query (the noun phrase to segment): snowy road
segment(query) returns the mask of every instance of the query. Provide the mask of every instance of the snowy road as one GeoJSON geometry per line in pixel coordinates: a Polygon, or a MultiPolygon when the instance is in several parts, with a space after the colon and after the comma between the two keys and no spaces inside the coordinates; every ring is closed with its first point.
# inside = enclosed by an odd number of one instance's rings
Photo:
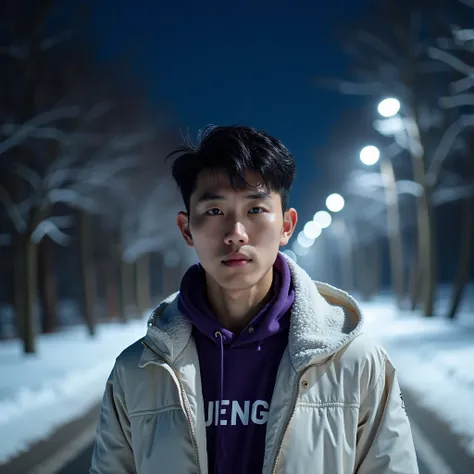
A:
{"type": "MultiPolygon", "coordinates": [[[[25,357],[17,341],[5,341],[0,344],[0,464],[0,473],[55,474],[67,463],[71,472],[87,473],[88,455],[78,456],[91,445],[97,413],[94,407],[103,394],[104,385],[115,358],[123,348],[143,336],[146,326],[146,314],[143,319],[130,321],[127,325],[116,323],[101,324],[96,339],[90,339],[82,326],[68,328],[55,334],[38,337],[38,353],[33,357],[25,357]],[[41,467],[44,461],[49,463],[42,472],[31,470],[31,466],[41,467]],[[27,467],[24,463],[24,458],[34,462],[27,467]],[[54,432],[62,433],[47,441],[54,432]]],[[[398,371],[414,433],[422,474],[474,474],[474,464],[467,454],[474,457],[474,413],[472,406],[474,391],[474,284],[456,322],[438,318],[422,318],[419,314],[395,310],[392,299],[383,296],[363,305],[367,331],[387,349],[398,371]]],[[[441,298],[438,304],[440,315],[446,299],[441,298]]]]}
{"type": "MultiPolygon", "coordinates": [[[[58,431],[49,441],[43,442],[36,446],[27,454],[1,469],[4,474],[86,474],[89,468],[98,407],[94,407],[87,415],[58,431]]],[[[460,446],[459,439],[450,432],[448,425],[439,420],[436,415],[417,405],[412,395],[404,390],[407,409],[411,420],[419,461],[420,474],[472,474],[474,470],[474,458],[468,456],[460,446]]]]}

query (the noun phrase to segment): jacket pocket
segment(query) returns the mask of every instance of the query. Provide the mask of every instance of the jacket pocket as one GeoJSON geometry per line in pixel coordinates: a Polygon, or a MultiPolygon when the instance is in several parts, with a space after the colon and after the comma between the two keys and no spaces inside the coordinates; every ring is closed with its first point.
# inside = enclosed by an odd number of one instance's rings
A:
{"type": "Polygon", "coordinates": [[[355,456],[357,424],[359,408],[357,404],[338,402],[332,403],[297,403],[294,414],[289,424],[283,441],[281,453],[281,461],[278,466],[282,468],[281,472],[290,472],[294,474],[304,474],[308,472],[330,472],[340,474],[353,473],[355,456]]]}
{"type": "Polygon", "coordinates": [[[187,419],[180,405],[170,405],[151,409],[146,409],[134,412],[129,415],[131,426],[131,436],[137,474],[174,474],[179,473],[185,474],[198,472],[187,419]]]}

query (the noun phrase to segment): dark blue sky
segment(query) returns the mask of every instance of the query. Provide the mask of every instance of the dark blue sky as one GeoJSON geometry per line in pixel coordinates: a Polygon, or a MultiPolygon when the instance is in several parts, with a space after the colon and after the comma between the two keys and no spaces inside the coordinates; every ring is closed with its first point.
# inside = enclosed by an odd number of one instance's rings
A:
{"type": "Polygon", "coordinates": [[[303,205],[304,197],[318,172],[314,149],[323,144],[340,111],[349,104],[350,98],[340,97],[337,93],[316,89],[310,81],[315,74],[332,75],[340,74],[344,67],[344,58],[339,51],[331,33],[332,28],[358,14],[363,2],[354,0],[334,0],[328,3],[309,0],[291,6],[289,1],[197,1],[125,0],[103,0],[97,13],[97,25],[102,34],[105,50],[120,51],[132,43],[136,72],[146,83],[153,101],[164,101],[174,109],[183,127],[194,132],[207,124],[248,124],[265,130],[281,139],[293,153],[297,161],[297,176],[291,202],[303,212],[302,219],[307,219],[314,210],[303,205]]]}

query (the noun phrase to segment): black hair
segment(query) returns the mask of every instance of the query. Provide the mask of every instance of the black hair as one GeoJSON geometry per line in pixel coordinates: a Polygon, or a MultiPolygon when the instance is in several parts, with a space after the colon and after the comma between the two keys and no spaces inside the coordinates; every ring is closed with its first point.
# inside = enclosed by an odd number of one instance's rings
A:
{"type": "Polygon", "coordinates": [[[225,172],[229,178],[231,185],[234,189],[247,189],[252,188],[245,179],[245,171],[255,171],[261,178],[259,185],[263,185],[267,191],[280,193],[283,211],[287,210],[290,190],[295,176],[295,161],[293,156],[279,140],[259,130],[246,126],[207,126],[207,127],[198,134],[198,145],[193,144],[188,140],[169,154],[167,159],[178,154],[172,165],[172,176],[179,188],[187,211],[189,213],[191,195],[195,189],[198,174],[202,171],[225,172]]]}

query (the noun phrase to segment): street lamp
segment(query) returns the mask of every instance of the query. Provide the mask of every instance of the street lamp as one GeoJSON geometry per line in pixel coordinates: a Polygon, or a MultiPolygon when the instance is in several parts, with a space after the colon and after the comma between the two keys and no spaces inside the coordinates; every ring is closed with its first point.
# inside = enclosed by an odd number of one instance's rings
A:
{"type": "Polygon", "coordinates": [[[344,198],[339,194],[338,193],[334,193],[330,195],[329,195],[326,200],[326,206],[331,212],[335,213],[339,212],[344,208],[345,204],[344,198]]]}
{"type": "Polygon", "coordinates": [[[386,98],[379,103],[378,107],[378,111],[381,116],[387,118],[395,116],[399,112],[401,105],[398,99],[394,98],[386,98]]]}
{"type": "Polygon", "coordinates": [[[380,157],[380,153],[379,149],[375,146],[370,145],[363,148],[360,153],[360,159],[362,163],[368,166],[371,166],[375,164],[379,161],[380,157]]]}
{"type": "Polygon", "coordinates": [[[316,239],[320,236],[322,232],[322,228],[320,224],[312,220],[306,223],[303,231],[305,235],[309,239],[316,239]]]}
{"type": "Polygon", "coordinates": [[[308,237],[303,231],[299,233],[297,237],[297,241],[300,246],[304,248],[308,248],[312,246],[315,240],[316,239],[308,237]]]}
{"type": "Polygon", "coordinates": [[[323,210],[316,212],[314,216],[313,217],[313,221],[317,222],[321,227],[322,229],[326,229],[327,228],[331,225],[332,219],[331,215],[326,211],[323,210]]]}

